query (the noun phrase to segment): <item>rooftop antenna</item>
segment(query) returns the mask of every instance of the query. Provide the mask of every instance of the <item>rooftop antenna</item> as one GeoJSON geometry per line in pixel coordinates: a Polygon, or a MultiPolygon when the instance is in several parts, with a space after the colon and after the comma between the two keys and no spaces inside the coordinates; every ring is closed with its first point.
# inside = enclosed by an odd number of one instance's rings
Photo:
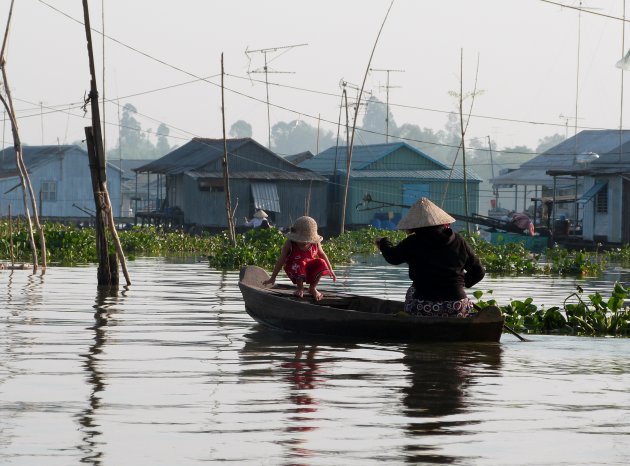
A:
{"type": "Polygon", "coordinates": [[[387,72],[386,85],[381,87],[386,89],[386,115],[385,119],[386,127],[386,143],[388,143],[389,133],[389,89],[398,88],[402,86],[390,86],[390,72],[404,72],[404,70],[396,69],[382,69],[370,68],[370,71],[377,72],[387,72]]]}
{"type": "MultiPolygon", "coordinates": [[[[361,90],[361,87],[347,81],[342,77],[339,82],[339,86],[342,90],[347,92],[348,89],[353,89],[356,93],[356,101],[360,100],[359,99],[359,94],[361,90]]],[[[358,112],[360,110],[356,107],[356,102],[352,104],[354,112],[358,112]]],[[[363,90],[363,94],[368,94],[366,95],[372,96],[372,91],[363,90]]],[[[359,108],[362,106],[367,106],[367,101],[359,104],[359,108]]]]}
{"type": "Polygon", "coordinates": [[[295,48],[308,45],[309,44],[303,43],[304,44],[299,44],[251,50],[246,49],[245,53],[250,61],[251,62],[250,54],[257,53],[262,53],[264,57],[264,66],[247,72],[249,74],[260,73],[264,73],[265,77],[267,113],[268,121],[268,148],[271,149],[271,135],[270,114],[269,91],[268,73],[283,74],[292,74],[295,72],[274,70],[269,68],[269,63],[270,63],[288,51],[295,48]],[[273,56],[268,59],[268,54],[273,56]]]}

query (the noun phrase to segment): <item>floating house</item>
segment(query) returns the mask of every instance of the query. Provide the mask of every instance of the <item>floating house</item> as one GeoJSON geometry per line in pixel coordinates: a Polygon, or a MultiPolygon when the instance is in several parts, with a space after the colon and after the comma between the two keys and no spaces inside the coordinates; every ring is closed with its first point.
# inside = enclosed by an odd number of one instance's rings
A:
{"type": "MultiPolygon", "coordinates": [[[[580,180],[584,190],[577,199],[576,206],[579,210],[579,216],[581,228],[581,239],[585,242],[591,242],[593,247],[598,243],[610,245],[618,245],[630,243],[630,140],[610,150],[584,162],[580,168],[562,171],[556,170],[548,172],[551,176],[558,177],[568,176],[580,180]]],[[[615,130],[616,135],[615,139],[619,142],[620,132],[615,130]]]]}
{"type": "MultiPolygon", "coordinates": [[[[75,145],[56,145],[26,146],[22,147],[24,163],[27,169],[36,198],[40,217],[44,219],[65,221],[75,219],[79,220],[92,217],[95,209],[88,154],[85,150],[75,145]]],[[[7,216],[10,205],[12,215],[24,215],[24,199],[17,165],[14,146],[0,151],[0,215],[7,216]]],[[[121,170],[108,162],[106,168],[108,189],[114,216],[119,218],[121,211],[120,192],[121,170]]]]}
{"type": "MultiPolygon", "coordinates": [[[[313,216],[321,227],[326,227],[326,179],[310,170],[298,167],[266,148],[251,138],[226,139],[230,195],[237,226],[243,226],[245,217],[250,218],[257,209],[265,209],[273,224],[280,226],[290,226],[297,217],[308,215],[313,216]]],[[[159,179],[163,189],[154,210],[136,212],[136,216],[161,218],[175,214],[180,215],[184,226],[196,226],[209,229],[227,229],[226,197],[223,167],[224,151],[224,139],[195,138],[160,158],[135,169],[136,173],[159,179]]]]}
{"type": "Polygon", "coordinates": [[[554,238],[577,237],[589,240],[606,237],[608,241],[619,241],[623,238],[622,221],[623,174],[628,166],[627,152],[630,141],[630,130],[584,130],[525,163],[518,169],[494,178],[491,182],[497,187],[513,189],[515,198],[523,198],[523,211],[533,205],[536,212],[537,221],[543,228],[547,227],[554,238]]]}
{"type": "MultiPolygon", "coordinates": [[[[403,142],[392,143],[353,146],[351,165],[348,178],[347,148],[343,146],[329,148],[313,157],[300,162],[299,166],[313,171],[329,180],[329,211],[328,226],[334,230],[340,227],[343,198],[347,179],[349,180],[346,207],[346,227],[356,229],[370,224],[380,228],[394,228],[400,218],[419,197],[427,197],[450,213],[466,215],[464,173],[460,168],[452,169],[421,151],[403,142]]],[[[467,171],[466,182],[468,202],[468,214],[478,213],[479,187],[482,179],[471,171],[467,171]]],[[[461,227],[465,222],[458,222],[461,227]]]]}

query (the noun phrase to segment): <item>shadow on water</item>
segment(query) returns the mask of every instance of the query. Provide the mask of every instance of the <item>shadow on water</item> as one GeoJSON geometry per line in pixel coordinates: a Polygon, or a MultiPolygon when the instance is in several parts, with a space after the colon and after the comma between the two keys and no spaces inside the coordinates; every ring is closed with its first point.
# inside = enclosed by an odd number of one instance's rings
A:
{"type": "Polygon", "coordinates": [[[475,383],[476,378],[500,373],[502,347],[497,343],[451,343],[447,344],[411,344],[404,348],[402,361],[410,373],[410,384],[402,390],[405,417],[409,418],[407,429],[408,436],[419,441],[405,444],[406,459],[413,464],[445,464],[456,463],[460,458],[438,453],[439,447],[430,441],[422,441],[429,436],[460,436],[469,431],[469,425],[476,423],[467,417],[457,415],[469,410],[466,394],[468,388],[475,383]]]}
{"type": "Polygon", "coordinates": [[[82,454],[81,462],[95,466],[101,466],[104,453],[99,447],[105,443],[98,440],[102,433],[96,420],[96,415],[101,405],[102,394],[106,386],[106,376],[99,366],[99,358],[103,350],[103,346],[106,342],[109,318],[116,311],[113,307],[125,293],[128,289],[127,285],[122,288],[126,291],[119,293],[119,286],[98,286],[94,306],[93,304],[95,324],[88,329],[93,331],[93,342],[89,347],[87,353],[80,355],[84,360],[83,365],[87,374],[87,382],[91,390],[88,400],[88,406],[78,416],[83,444],[78,447],[82,454]]]}

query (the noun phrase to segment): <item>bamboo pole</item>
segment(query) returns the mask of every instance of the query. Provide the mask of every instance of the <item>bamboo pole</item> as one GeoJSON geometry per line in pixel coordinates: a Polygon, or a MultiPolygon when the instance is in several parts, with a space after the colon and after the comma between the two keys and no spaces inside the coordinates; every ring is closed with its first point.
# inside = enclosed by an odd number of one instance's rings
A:
{"type": "Polygon", "coordinates": [[[221,55],[221,100],[223,140],[224,150],[222,165],[223,165],[223,176],[225,191],[225,195],[226,213],[230,239],[233,246],[236,246],[234,215],[231,205],[231,201],[229,181],[229,177],[228,156],[226,136],[225,115],[224,84],[224,69],[223,52],[221,55]]]}
{"type": "Polygon", "coordinates": [[[44,232],[39,220],[37,208],[37,203],[28,172],[23,160],[22,145],[20,140],[16,114],[13,104],[6,68],[6,53],[8,37],[11,23],[14,0],[12,0],[7,20],[2,46],[0,53],[0,69],[2,73],[4,88],[6,96],[6,100],[2,99],[2,102],[6,109],[11,121],[12,131],[16,153],[16,164],[20,175],[25,207],[25,214],[28,218],[29,232],[32,251],[33,249],[33,268],[35,272],[37,268],[37,253],[33,236],[31,218],[28,209],[28,201],[26,196],[27,190],[30,197],[33,213],[33,219],[40,238],[40,247],[42,267],[46,269],[46,248],[44,232]]]}
{"type": "Polygon", "coordinates": [[[38,264],[37,257],[37,251],[34,238],[31,218],[28,205],[27,194],[23,169],[23,164],[20,164],[19,160],[21,155],[21,145],[14,115],[10,109],[5,99],[0,94],[0,99],[7,110],[11,123],[14,142],[14,146],[16,154],[16,164],[20,178],[20,186],[22,190],[23,206],[29,234],[29,240],[32,253],[33,272],[36,272],[38,264]]]}
{"type": "Polygon", "coordinates": [[[371,66],[371,62],[373,57],[382,31],[394,2],[392,0],[380,28],[369,58],[362,84],[357,100],[353,121],[351,136],[348,147],[348,155],[346,180],[342,205],[342,216],[341,233],[343,233],[345,228],[346,206],[349,187],[350,173],[352,156],[352,152],[357,121],[361,99],[369,71],[371,66]]]}
{"type": "Polygon", "coordinates": [[[464,100],[463,91],[463,49],[461,49],[460,56],[460,82],[459,105],[460,126],[461,134],[462,164],[463,168],[464,194],[464,210],[466,218],[466,229],[467,233],[470,233],[470,225],[468,219],[469,215],[468,196],[468,190],[465,147],[465,135],[466,129],[464,125],[463,114],[463,98],[464,100]]]}
{"type": "Polygon", "coordinates": [[[10,252],[11,267],[13,268],[15,264],[14,255],[13,233],[12,223],[12,219],[11,204],[9,204],[8,207],[9,230],[10,252]]]}

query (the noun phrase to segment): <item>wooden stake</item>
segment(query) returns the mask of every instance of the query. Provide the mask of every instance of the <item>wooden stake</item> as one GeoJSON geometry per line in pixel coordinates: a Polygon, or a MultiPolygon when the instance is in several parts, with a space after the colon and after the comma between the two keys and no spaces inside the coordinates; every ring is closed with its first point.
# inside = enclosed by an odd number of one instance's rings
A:
{"type": "Polygon", "coordinates": [[[87,0],[83,0],[84,17],[89,63],[91,78],[89,100],[91,105],[92,119],[92,127],[85,127],[90,165],[96,212],[97,250],[99,254],[99,264],[98,281],[99,285],[113,285],[118,283],[118,274],[116,256],[109,255],[105,227],[108,227],[114,241],[116,252],[125,276],[127,285],[131,284],[127,269],[124,254],[115,227],[111,202],[107,188],[106,163],[101,130],[100,114],[98,103],[98,94],[91,36],[91,30],[87,0]]]}
{"type": "Polygon", "coordinates": [[[230,239],[234,247],[236,244],[234,214],[231,207],[231,200],[229,182],[229,177],[228,156],[226,136],[225,115],[224,86],[224,71],[223,52],[221,55],[221,93],[222,107],[221,105],[222,115],[223,141],[224,148],[223,163],[223,176],[225,191],[226,212],[229,232],[230,239]]]}
{"type": "Polygon", "coordinates": [[[27,190],[29,194],[33,211],[33,217],[40,239],[40,246],[42,261],[42,266],[45,270],[46,264],[46,250],[45,237],[39,219],[37,212],[37,203],[27,170],[23,160],[22,149],[16,115],[12,100],[8,77],[6,71],[6,48],[13,10],[14,0],[11,3],[1,50],[0,53],[0,67],[2,75],[4,87],[7,99],[1,98],[2,102],[5,107],[10,118],[16,154],[16,163],[20,177],[24,201],[25,215],[28,219],[29,233],[32,252],[33,250],[33,271],[37,271],[37,253],[32,228],[31,217],[28,209],[27,190]]]}

